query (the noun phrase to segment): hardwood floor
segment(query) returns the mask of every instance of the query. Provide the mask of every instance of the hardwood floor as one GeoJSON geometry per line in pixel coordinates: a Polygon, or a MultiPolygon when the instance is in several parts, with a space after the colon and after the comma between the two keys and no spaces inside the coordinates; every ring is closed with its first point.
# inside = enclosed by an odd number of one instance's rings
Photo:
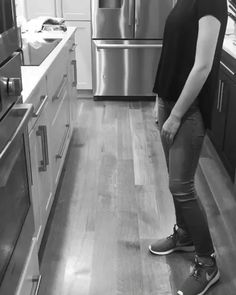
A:
{"type": "MultiPolygon", "coordinates": [[[[157,257],[148,253],[148,244],[156,239],[170,234],[175,221],[173,204],[168,188],[167,173],[158,131],[152,116],[153,102],[95,102],[91,100],[79,100],[78,105],[78,119],[49,221],[40,253],[42,279],[39,295],[163,295],[176,294],[176,290],[188,273],[193,254],[172,254],[166,257],[157,257]]],[[[221,274],[221,281],[207,293],[211,295],[236,295],[236,279],[235,275],[236,257],[235,245],[236,241],[236,200],[233,186],[218,159],[211,144],[206,140],[196,177],[197,189],[206,208],[210,227],[217,253],[221,274]]]]}

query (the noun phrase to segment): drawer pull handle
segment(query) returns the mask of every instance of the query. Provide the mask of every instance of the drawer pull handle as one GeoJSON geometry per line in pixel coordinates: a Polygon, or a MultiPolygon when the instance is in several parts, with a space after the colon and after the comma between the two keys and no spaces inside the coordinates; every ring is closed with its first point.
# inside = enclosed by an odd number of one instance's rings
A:
{"type": "Polygon", "coordinates": [[[221,86],[222,82],[223,81],[219,80],[218,88],[217,103],[217,110],[219,110],[219,106],[221,91],[221,86]]]}
{"type": "Polygon", "coordinates": [[[42,111],[43,108],[47,101],[48,97],[47,95],[44,95],[40,97],[40,102],[41,102],[39,106],[36,111],[36,112],[33,113],[33,117],[38,117],[42,111]]]}
{"type": "Polygon", "coordinates": [[[37,284],[36,285],[35,291],[33,295],[37,295],[38,294],[41,282],[41,280],[42,276],[40,275],[36,277],[34,277],[32,278],[32,282],[37,284]]]}
{"type": "Polygon", "coordinates": [[[58,93],[54,95],[52,99],[52,101],[57,100],[60,98],[63,91],[66,85],[67,81],[67,77],[66,73],[63,77],[62,81],[58,89],[60,89],[56,92],[58,93]]]}
{"type": "Polygon", "coordinates": [[[72,87],[76,87],[77,85],[77,69],[76,60],[72,60],[71,63],[72,67],[73,65],[74,73],[74,81],[72,83],[72,87]]]}
{"type": "Polygon", "coordinates": [[[74,52],[76,47],[76,43],[73,43],[71,49],[70,47],[69,52],[74,52]]]}
{"type": "Polygon", "coordinates": [[[62,143],[59,151],[56,155],[56,159],[61,159],[63,156],[66,145],[66,141],[69,133],[70,131],[70,124],[66,124],[65,126],[67,129],[63,138],[63,142],[62,143]]]}
{"type": "Polygon", "coordinates": [[[222,82],[221,85],[220,99],[219,104],[219,112],[223,111],[222,110],[223,98],[224,85],[224,82],[222,82]]]}
{"type": "Polygon", "coordinates": [[[220,64],[232,75],[235,75],[235,73],[228,67],[222,62],[220,60],[220,64]]]}
{"type": "Polygon", "coordinates": [[[48,147],[47,134],[47,126],[43,125],[41,125],[40,127],[39,125],[37,132],[36,130],[36,134],[38,137],[39,135],[41,139],[42,149],[42,160],[40,162],[41,166],[38,168],[39,172],[47,171],[47,165],[49,165],[48,147]]]}

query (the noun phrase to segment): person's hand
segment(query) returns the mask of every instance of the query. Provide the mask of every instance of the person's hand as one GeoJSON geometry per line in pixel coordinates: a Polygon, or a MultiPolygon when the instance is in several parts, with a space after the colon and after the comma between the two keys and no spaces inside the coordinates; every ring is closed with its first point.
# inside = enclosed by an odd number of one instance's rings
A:
{"type": "Polygon", "coordinates": [[[176,116],[171,114],[168,118],[163,125],[161,132],[161,135],[165,141],[169,144],[172,144],[175,136],[179,128],[181,123],[181,119],[176,116]]]}

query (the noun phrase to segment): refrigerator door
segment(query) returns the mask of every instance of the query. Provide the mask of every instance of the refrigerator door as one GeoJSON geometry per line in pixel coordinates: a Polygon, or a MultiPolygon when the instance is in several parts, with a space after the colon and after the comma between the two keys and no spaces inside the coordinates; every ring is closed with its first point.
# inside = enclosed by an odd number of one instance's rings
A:
{"type": "Polygon", "coordinates": [[[135,0],[135,39],[163,39],[163,33],[166,19],[171,10],[175,4],[175,0],[135,0]]]}
{"type": "Polygon", "coordinates": [[[93,40],[92,48],[93,54],[93,69],[94,67],[93,76],[93,84],[94,96],[150,96],[154,96],[152,91],[157,68],[161,51],[162,45],[161,41],[144,41],[132,40],[120,41],[108,40],[104,41],[100,40],[93,40]]]}
{"type": "Polygon", "coordinates": [[[130,39],[134,37],[134,0],[92,0],[92,39],[130,39]]]}

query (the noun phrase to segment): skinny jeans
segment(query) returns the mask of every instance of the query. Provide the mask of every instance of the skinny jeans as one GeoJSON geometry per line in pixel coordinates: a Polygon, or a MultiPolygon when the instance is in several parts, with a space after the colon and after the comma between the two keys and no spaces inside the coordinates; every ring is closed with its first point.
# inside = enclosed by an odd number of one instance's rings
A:
{"type": "MultiPolygon", "coordinates": [[[[206,214],[195,189],[195,184],[194,180],[197,167],[205,134],[205,129],[197,99],[190,107],[181,120],[181,124],[172,144],[168,144],[162,136],[161,137],[162,144],[166,160],[169,177],[169,189],[173,197],[176,216],[176,224],[188,233],[192,239],[196,252],[197,256],[209,256],[214,252],[214,248],[209,230],[206,214]]],[[[160,132],[161,132],[164,123],[170,114],[175,102],[164,100],[160,98],[158,100],[158,121],[160,132]]]]}

